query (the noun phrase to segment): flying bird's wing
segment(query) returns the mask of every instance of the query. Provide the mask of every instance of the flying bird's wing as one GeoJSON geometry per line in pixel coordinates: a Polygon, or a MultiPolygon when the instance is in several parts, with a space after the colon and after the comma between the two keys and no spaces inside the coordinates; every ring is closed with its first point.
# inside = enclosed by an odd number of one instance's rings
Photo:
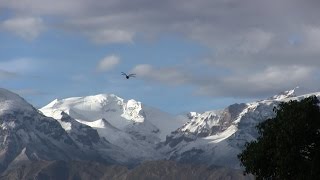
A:
{"type": "Polygon", "coordinates": [[[121,73],[121,74],[127,76],[126,73],[122,72],[121,73]]]}
{"type": "Polygon", "coordinates": [[[136,74],[130,74],[127,76],[132,77],[136,77],[136,74]]]}

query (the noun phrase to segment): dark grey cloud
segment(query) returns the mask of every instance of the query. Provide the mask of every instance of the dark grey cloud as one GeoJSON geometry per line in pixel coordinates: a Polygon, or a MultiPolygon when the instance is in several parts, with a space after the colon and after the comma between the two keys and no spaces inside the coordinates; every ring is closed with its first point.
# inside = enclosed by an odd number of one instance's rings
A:
{"type": "Polygon", "coordinates": [[[315,0],[307,0],[303,1],[295,0],[271,0],[267,1],[245,0],[240,1],[234,0],[201,0],[197,1],[189,0],[158,1],[138,0],[134,1],[126,0],[111,0],[107,1],[93,0],[80,0],[58,1],[54,2],[47,0],[5,0],[0,3],[0,7],[12,9],[18,14],[39,16],[44,15],[49,15],[61,18],[64,27],[84,32],[86,34],[91,31],[96,32],[122,32],[127,35],[138,33],[156,34],[164,32],[174,32],[181,33],[188,37],[206,44],[216,49],[226,49],[235,48],[243,43],[248,43],[252,42],[262,46],[261,41],[269,41],[263,36],[288,36],[283,39],[288,39],[292,35],[303,33],[304,26],[308,26],[315,27],[319,26],[319,13],[317,13],[319,3],[315,0]]]}
{"type": "Polygon", "coordinates": [[[134,68],[134,72],[144,72],[143,79],[178,85],[189,84],[194,85],[198,94],[226,96],[250,96],[271,94],[276,90],[281,90],[297,86],[306,86],[308,90],[318,90],[315,84],[320,84],[320,79],[314,77],[320,66],[320,15],[319,11],[320,1],[316,0],[231,0],[166,0],[160,1],[138,0],[134,1],[128,0],[110,0],[106,1],[94,0],[74,0],[62,1],[36,0],[2,0],[0,4],[0,8],[10,9],[15,12],[15,18],[20,16],[35,17],[41,18],[43,16],[56,18],[55,24],[46,24],[52,28],[58,28],[76,33],[80,33],[96,43],[133,43],[136,37],[142,37],[147,38],[169,33],[178,33],[184,37],[205,45],[212,53],[201,59],[194,59],[191,66],[183,60],[179,63],[187,65],[178,69],[175,67],[159,68],[147,65],[134,68]],[[205,76],[199,75],[202,69],[225,69],[228,73],[223,76],[210,72],[205,76]],[[149,71],[156,72],[152,75],[149,71]],[[165,72],[166,76],[160,76],[165,72]]]}

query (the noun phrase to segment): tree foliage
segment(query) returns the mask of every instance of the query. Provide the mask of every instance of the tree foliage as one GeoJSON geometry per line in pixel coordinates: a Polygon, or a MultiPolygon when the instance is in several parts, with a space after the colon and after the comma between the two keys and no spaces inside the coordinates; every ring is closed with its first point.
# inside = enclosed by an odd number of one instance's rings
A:
{"type": "Polygon", "coordinates": [[[238,156],[241,162],[241,165],[245,167],[245,173],[251,173],[256,176],[257,179],[279,179],[283,180],[288,179],[320,179],[320,116],[319,101],[316,96],[312,96],[299,101],[292,101],[280,103],[278,107],[273,110],[276,112],[276,117],[268,119],[257,126],[259,137],[254,141],[246,144],[244,150],[238,156]]]}

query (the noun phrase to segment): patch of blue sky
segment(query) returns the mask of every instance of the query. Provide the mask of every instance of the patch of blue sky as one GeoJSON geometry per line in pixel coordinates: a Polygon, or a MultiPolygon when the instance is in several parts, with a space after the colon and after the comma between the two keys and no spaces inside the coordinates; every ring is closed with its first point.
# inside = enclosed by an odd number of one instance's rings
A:
{"type": "Polygon", "coordinates": [[[198,97],[192,97],[192,87],[184,86],[165,86],[139,80],[139,77],[129,81],[123,78],[120,74],[121,71],[128,71],[139,64],[150,64],[156,68],[171,67],[174,65],[184,66],[190,58],[195,59],[200,58],[206,49],[201,45],[191,41],[186,40],[181,37],[171,36],[164,36],[152,41],[148,41],[136,39],[135,43],[123,44],[96,44],[78,34],[74,34],[51,29],[50,31],[46,31],[33,41],[27,41],[22,39],[17,36],[5,32],[0,34],[1,43],[1,47],[0,61],[7,61],[22,58],[30,58],[35,62],[38,67],[35,72],[23,73],[17,77],[6,82],[6,86],[10,89],[35,89],[43,94],[41,98],[31,95],[25,95],[26,98],[31,100],[38,107],[46,104],[56,98],[64,98],[72,96],[83,96],[101,93],[113,93],[127,99],[136,99],[148,104],[171,112],[182,111],[186,106],[186,104],[194,104],[198,97]],[[119,56],[121,60],[120,64],[112,70],[105,72],[97,72],[96,67],[99,61],[105,57],[113,54],[119,56]]]}

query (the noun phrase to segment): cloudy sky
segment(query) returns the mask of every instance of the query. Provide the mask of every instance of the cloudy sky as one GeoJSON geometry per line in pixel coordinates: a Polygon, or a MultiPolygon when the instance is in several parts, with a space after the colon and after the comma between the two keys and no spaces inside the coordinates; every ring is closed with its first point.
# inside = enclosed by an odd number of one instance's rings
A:
{"type": "Polygon", "coordinates": [[[164,0],[160,1],[140,0],[15,0],[0,0],[0,79],[1,87],[17,92],[38,108],[56,98],[60,99],[73,96],[81,96],[102,93],[112,93],[127,99],[133,98],[172,113],[178,113],[188,111],[201,111],[221,108],[232,103],[249,101],[269,97],[279,92],[299,86],[299,93],[320,91],[320,23],[320,0],[164,0]],[[138,78],[127,80],[120,75],[121,71],[136,73],[138,78]]]}

